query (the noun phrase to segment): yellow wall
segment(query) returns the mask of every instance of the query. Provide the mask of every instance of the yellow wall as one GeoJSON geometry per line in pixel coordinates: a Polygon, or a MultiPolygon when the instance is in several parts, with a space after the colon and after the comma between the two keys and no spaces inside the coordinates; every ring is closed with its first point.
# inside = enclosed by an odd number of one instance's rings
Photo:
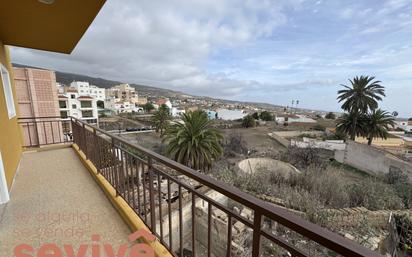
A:
{"type": "MultiPolygon", "coordinates": [[[[17,122],[17,114],[13,119],[9,119],[6,105],[4,93],[2,80],[0,78],[0,150],[1,152],[6,175],[6,179],[10,190],[12,182],[19,164],[22,150],[22,136],[20,128],[17,122]]],[[[14,84],[13,73],[8,50],[7,46],[4,46],[0,40],[0,62],[8,69],[12,86],[15,104],[16,108],[16,112],[18,113],[17,97],[16,96],[14,84]]]]}
{"type": "MultiPolygon", "coordinates": [[[[372,145],[384,147],[398,147],[404,145],[404,141],[402,138],[394,137],[388,137],[387,139],[375,138],[373,139],[372,144],[372,145]]],[[[358,137],[354,140],[357,142],[366,144],[368,141],[366,138],[362,137],[358,137]]]]}

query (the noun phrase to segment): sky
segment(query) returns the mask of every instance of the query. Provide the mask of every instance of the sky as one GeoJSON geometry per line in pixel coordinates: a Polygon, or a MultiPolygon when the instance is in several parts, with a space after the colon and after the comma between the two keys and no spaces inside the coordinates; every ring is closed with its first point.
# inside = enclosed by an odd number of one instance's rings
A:
{"type": "Polygon", "coordinates": [[[71,55],[60,54],[15,47],[11,49],[13,62],[132,83],[138,83],[176,90],[192,94],[235,100],[263,102],[279,105],[291,105],[292,100],[299,100],[299,107],[330,111],[340,111],[340,105],[335,98],[342,84],[349,84],[348,79],[358,75],[375,76],[386,89],[386,97],[380,107],[391,112],[398,111],[401,117],[412,117],[412,0],[406,0],[183,0],[108,0],[71,55]]]}

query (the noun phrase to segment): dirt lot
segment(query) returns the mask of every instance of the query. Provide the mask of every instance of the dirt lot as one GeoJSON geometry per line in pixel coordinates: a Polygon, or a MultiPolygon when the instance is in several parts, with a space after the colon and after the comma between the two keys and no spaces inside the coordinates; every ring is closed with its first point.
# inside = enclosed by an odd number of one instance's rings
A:
{"type": "Polygon", "coordinates": [[[286,149],[276,141],[270,138],[267,134],[273,131],[273,128],[268,126],[260,126],[253,128],[238,128],[224,129],[220,129],[226,139],[232,134],[240,134],[242,138],[246,143],[248,149],[256,154],[269,154],[267,153],[275,154],[282,150],[286,149]]]}
{"type": "Polygon", "coordinates": [[[123,134],[122,133],[121,137],[125,138],[128,142],[139,145],[146,148],[157,152],[158,151],[162,141],[158,133],[152,132],[145,132],[143,133],[123,134]]]}
{"type": "MultiPolygon", "coordinates": [[[[255,154],[260,154],[271,153],[275,154],[282,150],[286,149],[276,141],[268,137],[268,133],[272,131],[271,127],[261,126],[262,127],[248,128],[239,128],[223,129],[219,129],[227,140],[231,134],[240,134],[242,138],[246,143],[248,149],[255,154]]],[[[138,144],[149,149],[153,150],[157,150],[162,141],[158,133],[152,132],[148,132],[146,133],[127,134],[123,134],[120,136],[125,138],[129,141],[133,143],[138,144]]]]}

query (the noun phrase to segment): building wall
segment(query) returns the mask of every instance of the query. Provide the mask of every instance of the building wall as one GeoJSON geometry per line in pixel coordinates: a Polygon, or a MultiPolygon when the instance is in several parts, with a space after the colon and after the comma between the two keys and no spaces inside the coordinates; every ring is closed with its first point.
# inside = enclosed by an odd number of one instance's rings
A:
{"type": "MultiPolygon", "coordinates": [[[[67,116],[71,116],[79,119],[84,120],[90,123],[96,123],[98,119],[98,116],[97,101],[95,98],[87,99],[81,99],[81,96],[76,92],[68,92],[64,94],[61,95],[66,97],[68,98],[59,98],[59,101],[66,101],[67,108],[63,108],[59,110],[61,111],[65,111],[67,112],[67,116]],[[88,108],[82,108],[81,106],[81,102],[84,101],[91,101],[92,107],[88,108]],[[82,116],[82,111],[92,111],[94,117],[90,117],[86,118],[82,116]],[[70,97],[74,94],[74,98],[70,97]],[[75,108],[73,108],[73,105],[75,105],[75,108]]],[[[69,118],[65,119],[63,120],[69,120],[69,118]]]]}
{"type": "MultiPolygon", "coordinates": [[[[399,147],[403,145],[404,145],[404,141],[402,138],[396,137],[388,137],[387,139],[375,138],[373,139],[372,144],[372,145],[384,147],[399,147]]],[[[358,137],[354,140],[359,143],[367,144],[368,140],[366,138],[362,137],[358,137]]]]}
{"type": "Polygon", "coordinates": [[[412,182],[412,163],[406,162],[387,152],[380,149],[363,144],[357,143],[352,141],[348,141],[346,147],[345,151],[335,151],[335,159],[340,162],[347,164],[364,171],[373,174],[385,174],[389,173],[390,169],[399,169],[407,174],[412,182]]]}
{"type": "Polygon", "coordinates": [[[71,83],[70,86],[76,89],[77,89],[79,95],[82,96],[90,96],[94,97],[97,101],[105,101],[106,96],[105,95],[105,89],[97,87],[98,86],[91,85],[87,82],[77,81],[75,81],[71,83]]]}
{"type": "MultiPolygon", "coordinates": [[[[20,126],[18,125],[17,114],[14,118],[9,119],[6,105],[2,81],[0,79],[0,149],[2,156],[5,173],[8,187],[10,188],[17,169],[19,164],[22,150],[22,136],[20,126]]],[[[11,64],[8,49],[0,40],[0,62],[8,69],[10,77],[10,81],[12,86],[15,104],[16,108],[16,112],[19,113],[16,94],[14,86],[13,75],[13,70],[11,64]]]]}

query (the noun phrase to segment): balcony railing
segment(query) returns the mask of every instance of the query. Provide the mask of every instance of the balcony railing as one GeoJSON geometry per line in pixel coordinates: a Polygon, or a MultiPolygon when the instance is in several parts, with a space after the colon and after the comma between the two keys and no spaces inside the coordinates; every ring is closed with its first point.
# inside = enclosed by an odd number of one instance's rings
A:
{"type": "Polygon", "coordinates": [[[54,117],[38,117],[18,118],[18,121],[21,126],[23,134],[23,147],[39,147],[49,145],[67,143],[72,141],[71,124],[70,120],[62,120],[62,118],[58,116],[54,117]]]}
{"type": "Polygon", "coordinates": [[[83,153],[96,167],[99,173],[105,177],[115,189],[118,196],[123,198],[174,256],[224,256],[228,257],[235,256],[301,256],[377,256],[382,256],[339,235],[307,221],[286,210],[258,199],[237,189],[140,146],[132,144],[117,136],[108,133],[79,120],[72,118],[73,139],[83,153]]]}

